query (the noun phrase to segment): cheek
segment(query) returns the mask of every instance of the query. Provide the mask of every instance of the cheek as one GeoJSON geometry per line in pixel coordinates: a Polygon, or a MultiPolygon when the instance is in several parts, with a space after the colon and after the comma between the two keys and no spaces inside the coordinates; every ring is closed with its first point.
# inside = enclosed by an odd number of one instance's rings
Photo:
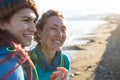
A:
{"type": "Polygon", "coordinates": [[[48,37],[49,39],[49,35],[46,33],[48,32],[44,33],[46,32],[42,33],[43,34],[39,35],[42,41],[46,41],[47,39],[48,37]]]}
{"type": "Polygon", "coordinates": [[[24,25],[22,25],[17,22],[12,24],[11,23],[10,29],[8,29],[15,33],[20,33],[24,31],[25,29],[24,25]],[[17,25],[17,23],[18,23],[18,24],[17,25]]]}
{"type": "Polygon", "coordinates": [[[66,36],[67,37],[65,32],[64,34],[63,32],[63,39],[66,40],[66,36]]]}
{"type": "Polygon", "coordinates": [[[54,33],[50,31],[44,31],[43,36],[47,37],[46,38],[50,37],[54,35],[54,33]]]}
{"type": "Polygon", "coordinates": [[[65,36],[63,39],[64,43],[66,39],[66,38],[65,36]]]}
{"type": "Polygon", "coordinates": [[[14,36],[15,35],[16,35],[18,31],[17,32],[18,28],[13,28],[11,25],[11,27],[6,29],[10,34],[14,36]]]}

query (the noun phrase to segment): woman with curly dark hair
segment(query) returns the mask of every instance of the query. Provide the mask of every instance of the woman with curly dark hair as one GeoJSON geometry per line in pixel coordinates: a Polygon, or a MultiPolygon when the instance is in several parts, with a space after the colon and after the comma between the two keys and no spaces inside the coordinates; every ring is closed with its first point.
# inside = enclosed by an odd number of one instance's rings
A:
{"type": "MultiPolygon", "coordinates": [[[[35,68],[33,64],[28,55],[28,54],[24,49],[25,46],[29,46],[33,37],[34,32],[36,32],[36,21],[38,17],[38,10],[36,5],[34,1],[32,0],[0,0],[0,80],[25,80],[25,78],[29,80],[32,80],[32,70],[34,67],[34,71],[35,73],[35,68]],[[28,66],[30,66],[29,73],[29,78],[27,75],[25,71],[25,67],[28,66]],[[26,62],[30,62],[29,63],[28,65],[22,65],[26,62]]],[[[36,80],[38,79],[37,74],[36,76],[36,80]]]]}

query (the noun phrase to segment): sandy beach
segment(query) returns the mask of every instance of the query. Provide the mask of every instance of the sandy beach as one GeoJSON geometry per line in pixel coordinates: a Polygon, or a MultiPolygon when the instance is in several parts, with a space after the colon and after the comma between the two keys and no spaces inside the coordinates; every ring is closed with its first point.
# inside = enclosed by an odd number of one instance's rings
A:
{"type": "Polygon", "coordinates": [[[84,45],[78,45],[72,47],[78,47],[81,49],[76,53],[75,54],[75,59],[72,59],[71,57],[71,70],[72,74],[71,76],[71,80],[120,80],[120,72],[119,74],[120,66],[120,34],[120,25],[117,21],[115,22],[109,22],[105,24],[101,25],[101,27],[98,27],[97,31],[95,35],[96,36],[90,37],[86,37],[82,39],[86,39],[91,41],[90,42],[84,45]]]}

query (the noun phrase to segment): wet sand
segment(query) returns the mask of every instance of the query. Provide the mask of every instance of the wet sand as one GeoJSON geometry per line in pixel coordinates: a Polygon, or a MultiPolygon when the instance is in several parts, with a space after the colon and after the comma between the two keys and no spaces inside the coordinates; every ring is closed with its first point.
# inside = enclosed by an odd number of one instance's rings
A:
{"type": "Polygon", "coordinates": [[[107,23],[100,26],[102,27],[98,27],[96,34],[92,37],[87,37],[82,39],[90,40],[90,42],[84,45],[76,45],[71,48],[78,49],[80,50],[76,53],[75,54],[75,59],[72,59],[71,57],[71,70],[72,74],[71,76],[71,80],[120,80],[120,73],[118,72],[120,69],[120,36],[119,38],[120,34],[119,28],[120,26],[118,23],[111,23],[109,22],[107,23]]]}

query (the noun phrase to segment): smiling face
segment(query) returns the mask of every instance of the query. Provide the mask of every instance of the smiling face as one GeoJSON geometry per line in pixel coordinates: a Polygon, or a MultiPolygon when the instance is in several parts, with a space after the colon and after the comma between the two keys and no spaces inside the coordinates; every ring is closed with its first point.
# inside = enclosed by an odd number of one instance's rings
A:
{"type": "Polygon", "coordinates": [[[36,32],[36,15],[33,10],[28,8],[23,8],[25,9],[20,9],[17,13],[16,11],[16,15],[15,13],[10,20],[10,22],[3,25],[5,26],[1,29],[7,30],[11,35],[12,35],[24,46],[29,46],[31,43],[32,37],[33,39],[34,32],[36,32]]]}
{"type": "Polygon", "coordinates": [[[40,36],[41,42],[41,46],[48,50],[56,51],[60,50],[60,48],[63,44],[66,39],[66,27],[63,19],[57,16],[53,16],[49,18],[48,18],[45,25],[44,26],[43,30],[42,31],[38,33],[39,38],[40,36]]]}

